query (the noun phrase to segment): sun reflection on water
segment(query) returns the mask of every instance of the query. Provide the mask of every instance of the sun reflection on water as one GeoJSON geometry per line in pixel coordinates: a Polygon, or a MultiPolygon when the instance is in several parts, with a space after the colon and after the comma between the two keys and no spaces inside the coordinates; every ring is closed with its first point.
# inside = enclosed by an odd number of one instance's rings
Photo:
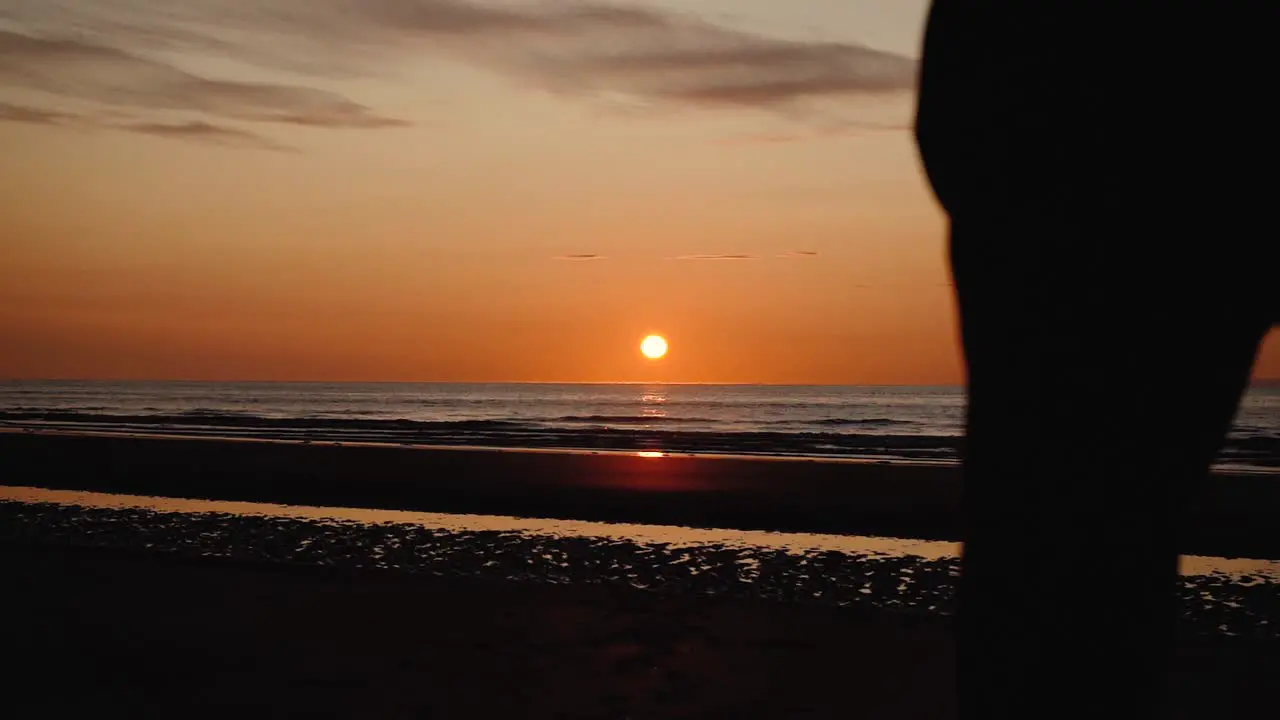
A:
{"type": "Polygon", "coordinates": [[[668,395],[666,389],[658,386],[651,386],[644,389],[639,399],[641,416],[647,418],[664,418],[668,416],[665,406],[668,401],[668,395]]]}

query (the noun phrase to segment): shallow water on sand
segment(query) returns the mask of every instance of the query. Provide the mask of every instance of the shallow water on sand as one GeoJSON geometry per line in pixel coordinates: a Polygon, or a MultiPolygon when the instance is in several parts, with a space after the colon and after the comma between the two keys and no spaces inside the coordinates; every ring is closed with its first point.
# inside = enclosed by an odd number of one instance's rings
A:
{"type": "Polygon", "coordinates": [[[457,532],[480,531],[515,532],[544,536],[577,537],[606,537],[643,543],[664,543],[672,547],[691,547],[701,545],[769,548],[791,552],[828,551],[875,555],[908,555],[929,559],[954,558],[959,552],[959,543],[889,538],[755,531],[702,529],[685,527],[478,515],[451,514],[390,510],[319,507],[152,497],[18,487],[0,487],[0,499],[32,503],[46,502],[89,507],[146,509],[163,512],[194,513],[218,513],[360,523],[370,525],[393,523],[418,525],[426,528],[457,532]]]}
{"type": "MultiPolygon", "coordinates": [[[[489,577],[520,581],[625,585],[660,592],[690,592],[842,606],[866,605],[904,611],[950,614],[960,546],[956,543],[869,537],[729,530],[381,510],[309,507],[132,496],[0,486],[0,540],[132,548],[189,555],[409,571],[436,575],[489,577]]],[[[1180,594],[1186,623],[1203,633],[1280,638],[1280,577],[1280,561],[1185,556],[1180,594]]]]}

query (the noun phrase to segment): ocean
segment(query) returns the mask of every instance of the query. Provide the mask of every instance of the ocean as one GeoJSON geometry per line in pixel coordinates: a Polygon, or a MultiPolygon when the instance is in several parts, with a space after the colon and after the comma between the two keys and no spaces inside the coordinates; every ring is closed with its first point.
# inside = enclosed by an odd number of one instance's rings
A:
{"type": "MultiPolygon", "coordinates": [[[[267,438],[317,442],[364,442],[420,445],[858,458],[892,461],[955,462],[963,425],[964,395],[961,387],[618,384],[274,383],[11,381],[0,383],[0,427],[149,434],[267,438]]],[[[1253,386],[1243,402],[1218,466],[1223,469],[1280,472],[1280,385],[1253,386]]]]}

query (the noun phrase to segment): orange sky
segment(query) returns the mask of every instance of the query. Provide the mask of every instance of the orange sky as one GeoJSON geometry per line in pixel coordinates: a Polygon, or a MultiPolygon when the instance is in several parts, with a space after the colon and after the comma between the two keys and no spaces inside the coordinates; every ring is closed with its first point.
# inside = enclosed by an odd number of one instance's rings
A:
{"type": "MultiPolygon", "coordinates": [[[[0,254],[0,377],[872,383],[954,383],[961,379],[940,214],[927,191],[906,126],[912,103],[908,86],[925,0],[745,0],[665,0],[633,4],[632,14],[604,14],[599,6],[514,0],[497,10],[466,0],[390,0],[384,6],[418,14],[349,17],[331,0],[302,3],[300,15],[253,16],[254,3],[208,0],[168,14],[117,0],[75,0],[0,13],[0,145],[0,200],[6,211],[0,254]],[[667,335],[673,351],[659,364],[641,358],[637,342],[650,331],[667,335]],[[72,21],[82,32],[65,42],[72,21]]],[[[1258,375],[1280,378],[1280,341],[1265,349],[1258,375]]]]}

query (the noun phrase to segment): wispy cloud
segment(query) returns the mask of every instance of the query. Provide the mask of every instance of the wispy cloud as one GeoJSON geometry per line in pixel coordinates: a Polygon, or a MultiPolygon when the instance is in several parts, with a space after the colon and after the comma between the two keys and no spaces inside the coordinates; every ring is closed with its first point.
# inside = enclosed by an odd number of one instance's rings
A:
{"type": "Polygon", "coordinates": [[[722,145],[772,145],[793,143],[806,139],[809,135],[798,133],[785,133],[776,132],[772,133],[759,133],[738,135],[719,139],[715,143],[722,145]]]}
{"type": "Polygon", "coordinates": [[[216,144],[289,152],[295,149],[248,131],[197,120],[177,123],[145,122],[117,125],[116,128],[130,132],[180,140],[191,140],[216,144]]]}
{"type": "Polygon", "coordinates": [[[553,260],[564,261],[595,261],[607,259],[605,256],[594,254],[584,253],[582,254],[570,254],[552,257],[553,260]]]}
{"type": "Polygon", "coordinates": [[[691,254],[674,257],[675,260],[712,261],[744,261],[757,259],[757,256],[748,254],[691,254]]]}
{"type": "Polygon", "coordinates": [[[789,251],[778,255],[779,258],[794,259],[812,259],[818,256],[819,253],[815,251],[789,251]]]}
{"type": "Polygon", "coordinates": [[[75,39],[44,37],[0,30],[0,83],[108,105],[137,109],[196,111],[229,118],[331,127],[384,127],[404,123],[374,114],[370,109],[329,91],[299,86],[212,79],[183,70],[164,62],[111,47],[75,39]]]}
{"type": "Polygon", "coordinates": [[[625,97],[634,102],[667,108],[754,108],[802,118],[820,106],[836,103],[849,123],[870,119],[845,106],[863,99],[898,97],[904,113],[915,78],[914,60],[857,44],[790,40],[724,27],[683,13],[585,0],[500,5],[469,0],[240,0],[45,0],[0,10],[0,17],[32,31],[30,37],[9,33],[0,50],[0,82],[55,91],[101,101],[208,112],[230,117],[333,127],[381,127],[399,123],[330,92],[287,85],[252,84],[201,77],[156,60],[149,52],[193,49],[314,75],[392,72],[396,64],[425,53],[461,60],[547,91],[607,101],[625,97]],[[48,34],[73,25],[76,37],[48,34]]]}
{"type": "Polygon", "coordinates": [[[798,131],[747,133],[720,138],[714,142],[719,145],[736,146],[769,145],[787,144],[826,138],[846,138],[861,137],[871,132],[891,132],[908,130],[909,126],[903,123],[886,123],[860,122],[855,125],[837,123],[803,132],[798,131]]]}
{"type": "Polygon", "coordinates": [[[127,122],[113,121],[108,115],[96,116],[52,110],[38,107],[5,102],[0,102],[0,122],[12,122],[43,125],[67,125],[85,128],[109,129],[176,139],[200,141],[222,145],[282,151],[296,150],[249,131],[198,120],[183,122],[127,122]]]}
{"type": "Polygon", "coordinates": [[[61,124],[70,120],[74,120],[76,116],[67,113],[0,101],[0,121],[34,124],[42,124],[46,125],[61,124]]]}

